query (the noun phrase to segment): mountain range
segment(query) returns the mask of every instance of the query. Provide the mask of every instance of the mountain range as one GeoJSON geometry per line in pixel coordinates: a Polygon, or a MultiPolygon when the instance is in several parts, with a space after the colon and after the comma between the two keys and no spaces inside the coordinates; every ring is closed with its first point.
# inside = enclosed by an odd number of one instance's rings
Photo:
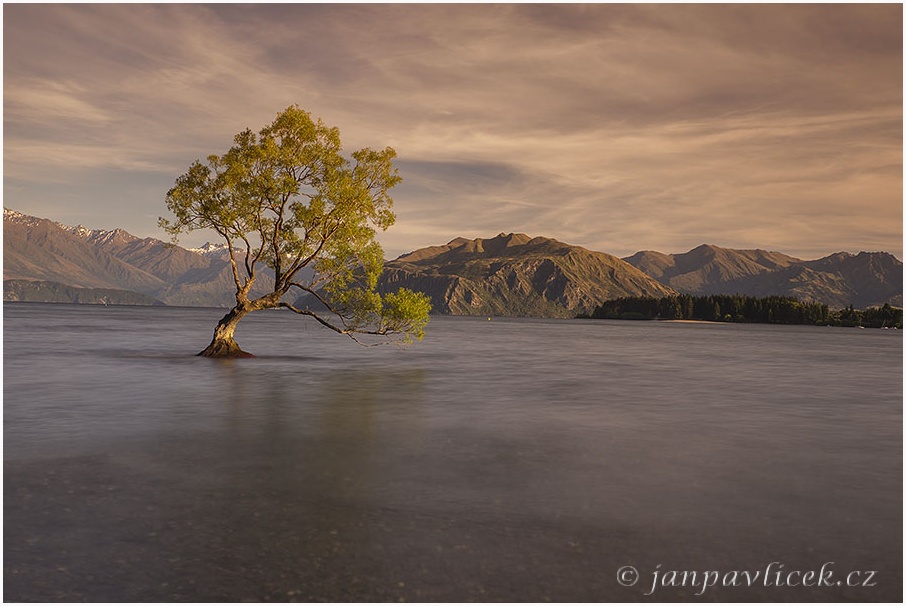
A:
{"type": "Polygon", "coordinates": [[[893,255],[884,252],[836,253],[816,260],[806,261],[777,252],[761,250],[738,250],[702,245],[686,253],[670,255],[654,251],[642,251],[623,259],[662,284],[682,293],[696,295],[723,294],[742,294],[756,296],[783,295],[826,304],[833,308],[842,308],[851,304],[858,308],[889,304],[902,307],[903,263],[893,255]]]}
{"type": "MultiPolygon", "coordinates": [[[[887,252],[838,253],[809,262],[776,252],[726,249],[705,244],[680,255],[644,250],[624,259],[546,238],[504,232],[494,238],[457,238],[444,245],[422,248],[387,262],[377,288],[386,293],[404,286],[430,295],[435,314],[564,317],[589,312],[605,300],[627,296],[665,296],[679,292],[693,294],[789,295],[834,306],[902,305],[902,262],[887,252]]],[[[4,300],[228,307],[234,303],[234,289],[225,246],[209,244],[197,249],[187,249],[152,238],[139,238],[121,229],[95,230],[70,226],[4,209],[4,300]]],[[[267,274],[260,283],[267,286],[267,274]]]]}
{"type": "MultiPolygon", "coordinates": [[[[206,249],[190,250],[152,238],[139,238],[121,229],[108,230],[90,230],[80,226],[74,227],[4,209],[4,241],[3,245],[4,300],[20,300],[61,302],[62,292],[72,293],[71,302],[79,302],[76,289],[105,289],[138,293],[168,305],[226,307],[234,304],[233,285],[229,263],[222,247],[212,246],[206,249]],[[22,281],[47,283],[42,287],[34,285],[25,290],[22,281]],[[69,291],[62,291],[59,286],[69,287],[69,291]]],[[[134,304],[132,296],[107,292],[108,303],[134,304]]]]}

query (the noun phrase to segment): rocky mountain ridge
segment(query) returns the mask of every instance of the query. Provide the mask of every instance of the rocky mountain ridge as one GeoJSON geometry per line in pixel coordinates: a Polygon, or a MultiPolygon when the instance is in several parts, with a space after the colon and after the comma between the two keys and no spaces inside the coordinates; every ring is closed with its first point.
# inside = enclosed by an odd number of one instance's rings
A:
{"type": "Polygon", "coordinates": [[[419,249],[386,263],[384,272],[379,281],[379,289],[390,292],[404,286],[430,295],[435,313],[462,315],[491,315],[569,317],[592,310],[600,301],[621,296],[663,296],[673,292],[616,257],[542,237],[532,237],[519,233],[502,233],[491,239],[455,238],[445,245],[419,249]]]}

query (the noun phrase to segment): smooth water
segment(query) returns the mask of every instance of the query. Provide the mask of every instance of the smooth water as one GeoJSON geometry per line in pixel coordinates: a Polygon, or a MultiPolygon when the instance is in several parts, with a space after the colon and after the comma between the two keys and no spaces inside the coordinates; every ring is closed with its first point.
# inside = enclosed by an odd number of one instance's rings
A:
{"type": "Polygon", "coordinates": [[[222,310],[6,304],[4,314],[4,591],[5,601],[443,601],[902,600],[902,340],[900,331],[748,325],[438,317],[432,320],[425,340],[405,350],[393,346],[367,348],[286,312],[263,312],[243,320],[236,337],[255,360],[210,360],[192,356],[206,345],[222,310]],[[707,588],[656,583],[668,571],[763,571],[774,562],[771,572],[834,570],[830,586],[778,587],[776,583],[707,588]],[[846,587],[850,571],[876,571],[867,587],[846,587]],[[635,586],[621,586],[616,572],[632,565],[641,577],[635,586]]]}

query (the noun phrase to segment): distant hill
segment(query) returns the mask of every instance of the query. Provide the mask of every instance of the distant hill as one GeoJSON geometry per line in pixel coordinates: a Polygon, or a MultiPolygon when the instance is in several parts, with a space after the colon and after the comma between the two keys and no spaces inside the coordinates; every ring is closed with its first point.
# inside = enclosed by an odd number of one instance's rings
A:
{"type": "Polygon", "coordinates": [[[444,245],[420,249],[386,263],[378,288],[386,293],[404,287],[429,294],[435,313],[461,315],[569,317],[590,311],[603,300],[624,296],[663,296],[673,292],[622,260],[604,253],[596,252],[543,237],[530,237],[524,234],[502,233],[492,239],[473,239],[457,238],[444,245]]]}
{"type": "Polygon", "coordinates": [[[54,282],[42,281],[14,280],[4,280],[4,301],[17,301],[113,305],[135,305],[140,306],[163,305],[163,303],[149,296],[130,291],[100,288],[78,288],[54,282]]]}
{"type": "Polygon", "coordinates": [[[686,253],[670,255],[654,251],[642,251],[623,259],[664,285],[686,294],[700,295],[715,294],[744,294],[756,296],[781,295],[823,303],[835,308],[845,307],[851,304],[858,308],[890,304],[902,307],[902,262],[889,253],[881,252],[852,254],[838,253],[817,260],[807,261],[779,253],[760,250],[738,250],[702,245],[686,253]]]}

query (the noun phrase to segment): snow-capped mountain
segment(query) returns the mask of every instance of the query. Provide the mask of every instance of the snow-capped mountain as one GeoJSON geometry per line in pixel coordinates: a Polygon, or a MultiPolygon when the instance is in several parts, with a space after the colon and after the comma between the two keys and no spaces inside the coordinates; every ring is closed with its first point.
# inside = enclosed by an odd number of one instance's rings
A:
{"type": "MultiPolygon", "coordinates": [[[[118,227],[112,230],[90,229],[80,225],[72,226],[56,221],[46,220],[64,231],[96,244],[107,244],[115,241],[124,242],[133,242],[141,239],[118,227]]],[[[35,226],[45,219],[27,215],[4,206],[4,222],[13,222],[22,225],[35,226]]]]}
{"type": "Polygon", "coordinates": [[[227,246],[223,244],[215,244],[210,242],[206,242],[202,247],[192,248],[186,249],[194,253],[205,255],[209,254],[214,253],[216,254],[227,250],[227,246]]]}
{"type": "MultiPolygon", "coordinates": [[[[202,247],[192,248],[186,249],[192,252],[203,256],[209,258],[227,260],[229,259],[229,250],[226,244],[217,244],[209,242],[206,242],[202,247]]],[[[236,249],[237,254],[242,251],[236,249]]]]}
{"type": "Polygon", "coordinates": [[[8,222],[26,225],[36,225],[41,219],[27,215],[6,207],[3,208],[4,225],[8,222]]]}

